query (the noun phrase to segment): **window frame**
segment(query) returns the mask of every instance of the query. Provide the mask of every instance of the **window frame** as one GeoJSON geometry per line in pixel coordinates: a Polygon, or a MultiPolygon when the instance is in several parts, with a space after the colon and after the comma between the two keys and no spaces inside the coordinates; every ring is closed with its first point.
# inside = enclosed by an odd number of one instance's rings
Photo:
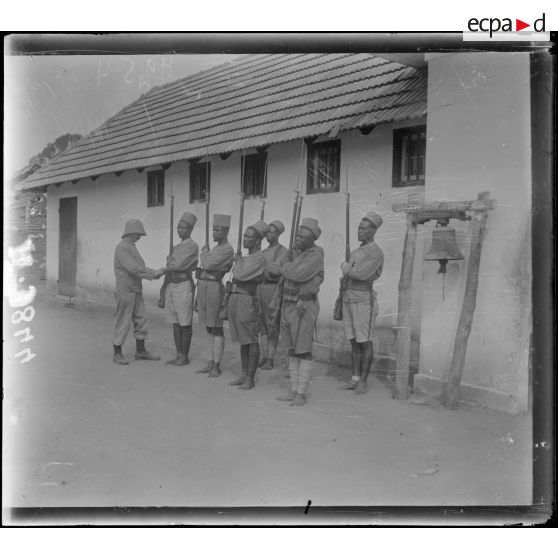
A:
{"type": "Polygon", "coordinates": [[[254,199],[256,198],[267,199],[267,179],[268,154],[266,150],[258,153],[243,155],[241,157],[241,178],[242,192],[245,199],[254,199]],[[254,163],[260,165],[260,167],[257,171],[258,174],[257,178],[261,180],[261,192],[247,192],[247,172],[254,163]]]}
{"type": "Polygon", "coordinates": [[[165,205],[165,170],[161,169],[147,171],[147,207],[160,207],[165,205]],[[159,182],[156,177],[161,177],[159,182]]]}
{"type": "MultiPolygon", "coordinates": [[[[326,141],[311,143],[308,147],[306,161],[306,191],[307,195],[323,193],[336,193],[340,192],[341,158],[341,139],[334,139],[326,141]],[[336,151],[333,156],[334,158],[334,166],[332,179],[333,187],[319,188],[314,187],[316,176],[314,159],[318,151],[318,163],[319,161],[319,151],[334,147],[336,151]]],[[[330,162],[326,159],[324,164],[326,165],[330,162]]],[[[330,176],[329,173],[325,175],[330,176]]]]}
{"type": "Polygon", "coordinates": [[[392,187],[425,186],[426,156],[426,124],[407,127],[397,128],[393,129],[393,159],[392,182],[392,187]],[[410,165],[413,156],[417,158],[417,171],[420,171],[420,159],[422,158],[422,173],[417,174],[418,178],[412,179],[402,178],[402,169],[404,164],[407,169],[410,165]],[[417,144],[419,147],[417,155],[408,155],[406,148],[409,142],[404,141],[414,134],[418,134],[417,144]],[[421,154],[421,140],[423,149],[421,154]],[[425,138],[420,138],[422,134],[425,138]]]}
{"type": "Polygon", "coordinates": [[[211,162],[209,161],[205,162],[191,161],[189,171],[189,204],[202,203],[206,203],[208,198],[211,194],[211,162]],[[196,173],[200,173],[197,176],[206,178],[206,182],[203,186],[205,196],[201,197],[200,193],[202,185],[196,185],[196,173]],[[196,195],[196,187],[197,189],[197,198],[196,195]]]}

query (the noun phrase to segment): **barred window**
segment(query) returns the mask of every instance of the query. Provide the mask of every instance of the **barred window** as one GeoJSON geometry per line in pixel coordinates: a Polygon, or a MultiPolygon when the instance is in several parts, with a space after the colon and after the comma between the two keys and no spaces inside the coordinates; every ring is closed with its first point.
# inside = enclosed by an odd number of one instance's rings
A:
{"type": "Polygon", "coordinates": [[[147,207],[164,206],[164,170],[155,170],[147,173],[147,207]]]}
{"type": "Polygon", "coordinates": [[[210,162],[201,163],[195,162],[190,162],[190,204],[197,202],[207,202],[207,194],[210,193],[210,175],[211,169],[210,162]]]}
{"type": "Polygon", "coordinates": [[[340,140],[335,140],[312,144],[308,147],[307,168],[307,194],[326,192],[339,192],[340,186],[340,156],[341,144],[340,140]]]}
{"type": "Polygon", "coordinates": [[[242,156],[242,167],[243,171],[242,184],[242,190],[245,197],[267,197],[267,152],[259,153],[242,156]]]}
{"type": "Polygon", "coordinates": [[[425,181],[425,161],[426,139],[426,125],[393,130],[393,186],[396,187],[416,185],[424,185],[425,181]]]}

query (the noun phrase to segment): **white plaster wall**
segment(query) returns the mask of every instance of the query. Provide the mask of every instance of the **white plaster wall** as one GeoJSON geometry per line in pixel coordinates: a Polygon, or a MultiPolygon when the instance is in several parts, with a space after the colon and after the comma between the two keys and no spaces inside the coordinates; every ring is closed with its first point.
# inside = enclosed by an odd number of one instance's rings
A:
{"type": "MultiPolygon", "coordinates": [[[[522,53],[459,53],[432,57],[429,61],[426,190],[426,200],[459,200],[476,199],[479,192],[488,190],[497,203],[497,209],[489,212],[486,235],[483,245],[476,307],[462,382],[503,392],[511,398],[511,407],[516,410],[527,409],[529,336],[531,331],[531,241],[530,230],[531,202],[529,56],[522,53]]],[[[423,267],[424,290],[422,300],[421,373],[443,379],[450,366],[457,324],[463,300],[470,240],[471,222],[451,222],[456,229],[458,244],[467,259],[448,265],[445,301],[441,299],[441,276],[436,275],[437,264],[426,262],[423,267]]],[[[433,224],[424,227],[424,235],[429,237],[433,224]]]]}
{"type": "MultiPolygon", "coordinates": [[[[405,188],[392,188],[392,125],[380,125],[365,137],[358,131],[341,134],[341,193],[305,195],[302,216],[317,217],[323,232],[318,242],[325,250],[325,280],[320,293],[321,307],[318,334],[320,343],[344,343],[344,338],[340,324],[332,320],[333,303],[337,295],[341,262],[344,258],[345,204],[344,194],[347,163],[349,167],[348,177],[351,196],[351,247],[357,246],[356,230],[360,219],[371,209],[383,215],[384,223],[375,238],[386,254],[383,276],[376,284],[380,302],[379,327],[390,328],[397,323],[397,293],[405,228],[405,215],[391,212],[391,205],[398,201],[406,201],[412,193],[422,197],[425,187],[405,188]]],[[[55,290],[58,271],[58,210],[60,197],[78,195],[78,296],[111,304],[114,285],[113,262],[114,247],[119,240],[126,220],[135,216],[143,221],[148,235],[138,242],[138,248],[149,267],[164,266],[169,244],[169,201],[167,197],[164,207],[147,208],[146,203],[146,170],[142,173],[127,171],[117,178],[114,174],[101,176],[97,181],[83,180],[74,185],[67,183],[48,189],[48,253],[47,274],[50,288],[55,290]]],[[[265,220],[282,219],[287,229],[280,240],[288,245],[293,201],[300,159],[301,141],[270,146],[268,153],[268,194],[265,211],[265,220]]],[[[211,158],[211,213],[227,213],[232,215],[230,241],[236,248],[238,228],[241,153],[236,152],[224,161],[216,156],[211,158]]],[[[198,215],[198,223],[193,236],[200,246],[204,243],[205,206],[201,204],[188,205],[189,164],[185,162],[174,163],[166,172],[165,195],[170,194],[171,186],[175,197],[175,226],[183,210],[192,211],[198,215]]],[[[255,199],[245,202],[245,226],[260,217],[261,200],[255,199]]],[[[143,281],[146,298],[156,299],[161,282],[143,281]]],[[[400,123],[398,127],[420,124],[423,120],[400,123]]],[[[420,297],[420,275],[415,282],[416,294],[420,297]]],[[[305,182],[305,164],[300,180],[305,182]]],[[[415,315],[415,325],[419,325],[419,314],[415,315]]],[[[421,309],[419,299],[414,308],[421,309]]],[[[419,249],[417,258],[423,257],[419,249]]]]}

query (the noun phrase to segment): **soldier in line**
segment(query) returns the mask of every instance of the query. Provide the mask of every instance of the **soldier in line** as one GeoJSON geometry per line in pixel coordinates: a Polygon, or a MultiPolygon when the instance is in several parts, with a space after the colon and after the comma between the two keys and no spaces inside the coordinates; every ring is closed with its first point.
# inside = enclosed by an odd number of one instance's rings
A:
{"type": "Polygon", "coordinates": [[[343,320],[345,333],[352,346],[352,358],[353,374],[350,381],[338,389],[354,390],[356,394],[362,394],[368,391],[367,379],[373,359],[373,345],[372,336],[378,311],[377,296],[373,288],[374,281],[378,279],[382,272],[384,257],[383,252],[374,240],[376,232],[383,222],[382,216],[374,212],[369,212],[361,221],[358,228],[358,239],[361,243],[360,247],[352,251],[348,262],[344,262],[341,266],[342,272],[347,281],[347,287],[343,294],[343,320]]]}
{"type": "MultiPolygon", "coordinates": [[[[291,405],[300,406],[307,402],[307,393],[311,379],[312,365],[312,351],[314,332],[319,312],[318,291],[324,277],[324,250],[315,244],[321,233],[317,219],[305,218],[301,221],[294,243],[295,253],[293,259],[282,266],[284,281],[282,292],[281,315],[281,344],[289,349],[289,358],[290,392],[286,395],[278,397],[278,400],[291,401],[291,405]]],[[[272,304],[274,311],[277,305],[275,299],[272,304]]]]}
{"type": "Polygon", "coordinates": [[[268,225],[262,221],[257,221],[256,223],[248,227],[243,236],[243,247],[249,251],[246,256],[237,255],[232,270],[233,278],[231,291],[229,295],[227,308],[230,332],[232,341],[240,344],[241,364],[242,371],[240,377],[229,384],[243,390],[255,388],[254,379],[260,355],[258,340],[258,333],[261,323],[260,310],[257,296],[257,287],[264,279],[266,271],[266,259],[261,250],[261,242],[268,229],[268,225]]]}
{"type": "Polygon", "coordinates": [[[201,267],[197,268],[196,277],[198,281],[197,305],[200,323],[205,324],[208,335],[208,365],[196,373],[208,373],[210,377],[216,377],[221,375],[220,365],[223,355],[225,342],[223,328],[223,319],[220,315],[220,309],[224,296],[225,289],[222,280],[224,276],[231,268],[234,258],[234,249],[228,241],[231,215],[215,214],[213,218],[213,239],[217,244],[211,251],[208,246],[204,246],[201,251],[200,260],[201,267]]]}
{"type": "Polygon", "coordinates": [[[288,249],[279,243],[279,236],[286,230],[284,225],[279,219],[271,222],[265,237],[269,245],[262,252],[267,262],[267,274],[264,282],[257,286],[257,296],[260,307],[261,324],[260,328],[261,358],[259,366],[262,370],[272,370],[274,366],[274,359],[279,337],[279,330],[270,319],[270,304],[281,276],[281,266],[285,261],[288,255],[288,249]]]}
{"type": "Polygon", "coordinates": [[[114,268],[116,279],[116,318],[114,328],[114,350],[113,361],[120,365],[126,365],[130,362],[125,359],[122,353],[122,347],[128,334],[132,321],[134,326],[134,336],[136,340],[135,360],[160,360],[159,356],[152,355],[145,349],[145,340],[147,336],[147,319],[142,290],[142,279],[155,280],[165,273],[165,267],[157,270],[146,267],[143,259],[136,248],[136,242],[143,236],[147,236],[141,220],[131,219],[125,225],[122,239],[115,249],[114,262],[114,268]]]}
{"type": "Polygon", "coordinates": [[[165,305],[173,325],[173,333],[177,354],[174,358],[168,360],[167,364],[178,366],[189,364],[188,358],[192,337],[192,325],[194,293],[195,289],[192,274],[198,262],[199,248],[196,242],[190,238],[197,219],[193,213],[185,212],[182,216],[177,226],[177,232],[181,242],[173,248],[172,254],[168,256],[166,270],[168,274],[168,282],[165,295],[165,305]]]}

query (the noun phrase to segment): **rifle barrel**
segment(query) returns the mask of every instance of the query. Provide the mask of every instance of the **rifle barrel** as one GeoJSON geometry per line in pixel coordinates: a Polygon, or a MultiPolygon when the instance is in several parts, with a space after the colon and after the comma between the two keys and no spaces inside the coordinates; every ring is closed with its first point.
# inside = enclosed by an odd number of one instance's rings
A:
{"type": "Polygon", "coordinates": [[[291,222],[291,228],[289,244],[289,251],[292,251],[293,247],[294,238],[295,232],[296,219],[298,206],[298,200],[299,194],[297,190],[295,197],[293,206],[293,210],[291,222]]]}
{"type": "Polygon", "coordinates": [[[170,197],[170,238],[169,255],[171,255],[173,250],[173,246],[174,226],[174,197],[172,194],[170,197]]]}
{"type": "Polygon", "coordinates": [[[241,197],[240,207],[239,220],[238,238],[237,247],[237,254],[241,255],[242,251],[243,224],[244,214],[244,203],[245,197],[242,191],[240,195],[241,197]]]}
{"type": "Polygon", "coordinates": [[[346,192],[346,229],[345,233],[346,233],[345,256],[345,261],[349,263],[350,255],[350,193],[346,192]]]}

